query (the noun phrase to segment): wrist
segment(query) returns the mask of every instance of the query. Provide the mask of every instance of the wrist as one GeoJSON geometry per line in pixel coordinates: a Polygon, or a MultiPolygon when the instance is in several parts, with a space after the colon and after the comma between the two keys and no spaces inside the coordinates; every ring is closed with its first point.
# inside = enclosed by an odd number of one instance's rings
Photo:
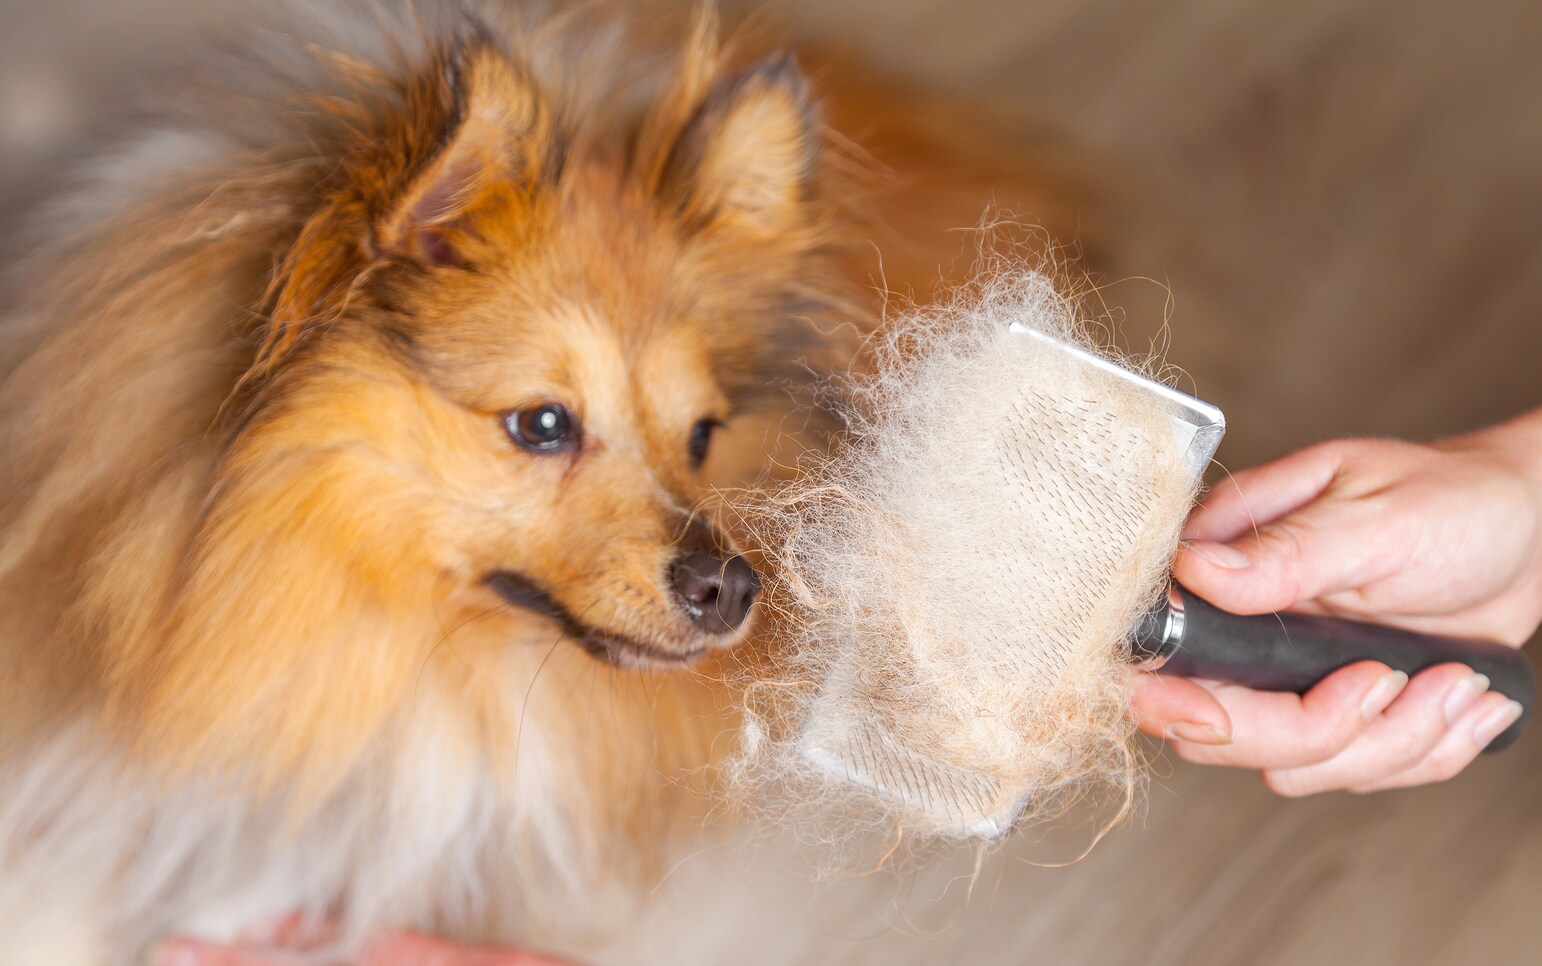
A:
{"type": "Polygon", "coordinates": [[[1530,521],[1517,521],[1519,526],[1529,522],[1533,536],[1530,563],[1521,582],[1531,598],[1534,615],[1532,626],[1542,619],[1542,408],[1537,408],[1476,434],[1477,441],[1491,456],[1514,472],[1529,500],[1530,521]]]}
{"type": "Polygon", "coordinates": [[[1542,407],[1501,423],[1433,444],[1439,450],[1474,453],[1486,458],[1491,464],[1502,468],[1527,487],[1532,496],[1542,505],[1542,407]]]}
{"type": "Polygon", "coordinates": [[[1511,437],[1515,453],[1531,483],[1542,490],[1542,407],[1527,412],[1495,428],[1511,437]]]}
{"type": "MultiPolygon", "coordinates": [[[[1540,526],[1542,526],[1542,408],[1538,408],[1496,426],[1490,431],[1495,436],[1491,448],[1497,456],[1510,462],[1530,493],[1540,526]]],[[[1538,546],[1539,557],[1542,557],[1542,546],[1538,546]]],[[[1542,535],[1538,542],[1542,545],[1542,535]]]]}

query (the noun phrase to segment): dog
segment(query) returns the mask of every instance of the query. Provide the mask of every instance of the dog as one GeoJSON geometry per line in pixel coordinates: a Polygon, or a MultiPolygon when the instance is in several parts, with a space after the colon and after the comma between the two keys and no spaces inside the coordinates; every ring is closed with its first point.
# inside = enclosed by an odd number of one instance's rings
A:
{"type": "Polygon", "coordinates": [[[753,626],[758,577],[708,499],[730,464],[719,437],[759,453],[754,418],[816,356],[841,295],[839,192],[815,96],[789,56],[748,60],[721,46],[705,16],[670,57],[597,14],[418,8],[335,10],[309,34],[280,31],[204,73],[184,75],[175,103],[105,150],[32,219],[4,287],[0,362],[0,959],[57,966],[140,962],[170,934],[230,941],[255,924],[298,913],[337,923],[341,951],[387,924],[480,941],[540,941],[541,928],[646,868],[651,845],[694,798],[689,778],[733,725],[714,672],[753,626]]]}

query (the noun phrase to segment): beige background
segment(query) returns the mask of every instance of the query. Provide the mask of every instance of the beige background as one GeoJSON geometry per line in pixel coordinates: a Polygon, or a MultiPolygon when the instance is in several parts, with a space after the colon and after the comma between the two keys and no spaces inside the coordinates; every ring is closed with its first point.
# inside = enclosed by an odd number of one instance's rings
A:
{"type": "MultiPolygon", "coordinates": [[[[1524,1],[1320,0],[1151,3],[1147,0],[784,0],[770,14],[824,50],[870,60],[929,96],[958,99],[981,117],[980,142],[1021,150],[1025,171],[1047,156],[1072,160],[1111,190],[1077,201],[1073,216],[1086,226],[1092,265],[1128,312],[1123,333],[1132,344],[1153,337],[1171,290],[1170,355],[1229,416],[1233,429],[1220,459],[1237,467],[1331,434],[1388,433],[1418,437],[1465,428],[1542,402],[1542,7],[1524,1]]],[[[646,913],[620,923],[617,941],[586,953],[614,963],[1527,963],[1542,959],[1542,738],[1536,734],[1446,786],[1375,796],[1276,801],[1249,775],[1160,763],[1146,815],[1110,836],[1086,861],[1064,870],[1025,864],[1031,843],[1019,843],[990,864],[968,900],[957,870],[841,882],[821,892],[788,871],[785,847],[717,848],[682,861],[646,913]]],[[[218,5],[174,0],[6,0],[0,8],[0,213],[7,224],[79,134],[113,114],[132,68],[157,61],[218,5]]],[[[939,261],[958,244],[940,233],[934,243],[939,261]]]]}

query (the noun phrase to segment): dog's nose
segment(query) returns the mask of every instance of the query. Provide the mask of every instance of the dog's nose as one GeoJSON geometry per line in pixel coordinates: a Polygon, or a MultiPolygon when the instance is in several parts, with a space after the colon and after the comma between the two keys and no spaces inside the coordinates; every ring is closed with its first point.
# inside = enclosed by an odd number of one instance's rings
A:
{"type": "Polygon", "coordinates": [[[671,580],[682,607],[695,624],[705,631],[715,634],[727,633],[739,627],[747,615],[760,588],[760,580],[757,574],[741,557],[724,559],[705,553],[690,553],[678,559],[671,572],[671,580]]]}

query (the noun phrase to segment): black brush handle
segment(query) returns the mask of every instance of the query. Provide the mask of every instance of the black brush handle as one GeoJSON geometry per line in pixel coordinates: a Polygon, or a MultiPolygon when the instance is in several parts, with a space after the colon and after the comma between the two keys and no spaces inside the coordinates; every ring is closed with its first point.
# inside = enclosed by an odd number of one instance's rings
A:
{"type": "Polygon", "coordinates": [[[1161,672],[1238,684],[1261,690],[1303,693],[1336,669],[1363,660],[1378,661],[1410,675],[1442,663],[1458,662],[1490,678],[1490,689],[1516,701],[1524,708],[1520,718],[1486,747],[1485,752],[1498,752],[1513,743],[1525,729],[1536,702],[1536,683],[1531,663],[1520,649],[1488,641],[1442,637],[1356,621],[1291,613],[1240,616],[1216,608],[1174,583],[1168,596],[1142,620],[1134,640],[1133,657],[1161,667],[1161,672]]]}

